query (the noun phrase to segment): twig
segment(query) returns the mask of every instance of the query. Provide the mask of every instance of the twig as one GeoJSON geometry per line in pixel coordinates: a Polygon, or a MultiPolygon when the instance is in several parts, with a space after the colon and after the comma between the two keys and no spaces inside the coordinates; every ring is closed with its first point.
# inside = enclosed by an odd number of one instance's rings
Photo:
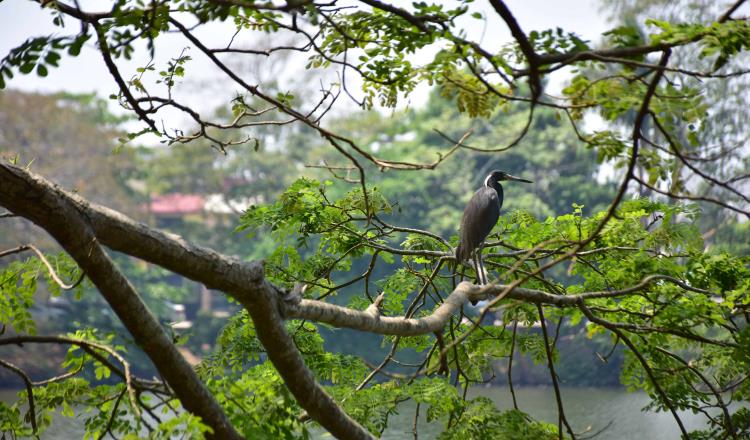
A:
{"type": "Polygon", "coordinates": [[[656,350],[669,356],[677,361],[698,377],[710,390],[716,399],[718,405],[721,409],[723,414],[727,429],[733,438],[737,440],[737,434],[732,421],[731,415],[729,414],[728,407],[723,400],[721,393],[698,368],[693,367],[691,364],[681,357],[659,346],[653,346],[656,350]]]}
{"type": "Polygon", "coordinates": [[[95,20],[91,22],[96,32],[101,55],[110,73],[115,80],[121,92],[133,110],[143,122],[147,124],[154,133],[158,133],[159,131],[154,122],[139,105],[125,82],[112,58],[108,44],[106,40],[106,35],[100,24],[95,20]]]}
{"type": "Polygon", "coordinates": [[[672,403],[656,379],[653,371],[646,360],[634,344],[624,334],[621,330],[613,326],[607,321],[598,318],[589,310],[583,304],[579,307],[589,320],[602,326],[608,329],[618,336],[628,347],[636,357],[646,373],[658,394],[660,395],[665,404],[669,409],[676,421],[681,431],[684,438],[690,438],[684,426],[682,421],[672,403]]]}
{"type": "Polygon", "coordinates": [[[519,408],[517,402],[516,395],[514,389],[512,377],[512,367],[513,363],[518,322],[516,318],[513,323],[513,330],[508,365],[508,372],[507,372],[509,388],[512,397],[513,405],[514,409],[518,410],[519,408]]]}
{"type": "Polygon", "coordinates": [[[415,410],[415,415],[414,415],[412,431],[414,440],[418,440],[418,424],[420,407],[420,403],[418,402],[417,402],[415,410]]]}
{"type": "Polygon", "coordinates": [[[0,359],[0,366],[4,367],[9,370],[17,374],[23,381],[26,389],[29,406],[29,417],[34,435],[36,436],[38,429],[36,420],[35,403],[33,393],[32,382],[27,374],[23,370],[11,363],[0,359]]]}
{"type": "Polygon", "coordinates": [[[562,430],[562,425],[564,424],[568,433],[573,440],[575,440],[575,435],[568,422],[565,414],[558,382],[557,374],[554,367],[553,354],[548,335],[544,313],[541,305],[537,303],[537,308],[541,326],[548,366],[550,372],[550,376],[554,388],[556,401],[558,409],[558,434],[561,439],[563,437],[562,430]]]}
{"type": "Polygon", "coordinates": [[[111,433],[111,427],[114,420],[116,416],[118,408],[122,398],[127,392],[127,388],[123,388],[121,392],[118,395],[112,409],[106,425],[104,430],[98,436],[97,440],[102,440],[107,433],[111,433]]]}
{"type": "Polygon", "coordinates": [[[35,246],[31,244],[26,244],[15,248],[0,252],[0,258],[12,254],[23,252],[28,250],[32,250],[45,266],[54,282],[63,290],[71,290],[77,287],[83,280],[86,274],[82,271],[78,279],[72,284],[67,284],[59,277],[54,269],[42,252],[35,246]]]}

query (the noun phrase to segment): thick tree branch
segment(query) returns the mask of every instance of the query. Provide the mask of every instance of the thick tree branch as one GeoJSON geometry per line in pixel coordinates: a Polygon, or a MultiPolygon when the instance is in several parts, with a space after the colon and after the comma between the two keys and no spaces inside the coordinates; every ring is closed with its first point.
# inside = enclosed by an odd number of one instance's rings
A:
{"type": "Polygon", "coordinates": [[[241,437],[230,424],[218,403],[180,353],[159,323],[142,301],[129,281],[125,278],[102,248],[86,218],[73,201],[68,198],[58,189],[39,179],[30,179],[30,175],[19,169],[3,165],[0,169],[0,204],[15,213],[30,219],[52,235],[86,273],[138,344],[150,358],[161,375],[173,389],[187,410],[201,417],[206,424],[212,428],[214,438],[227,439],[240,439],[241,437]]]}
{"type": "MultiPolygon", "coordinates": [[[[260,262],[242,262],[237,259],[225,256],[207,248],[191,245],[177,236],[160,232],[110,209],[89,203],[77,195],[68,193],[41,178],[13,166],[2,164],[0,168],[0,182],[4,183],[0,190],[0,204],[7,186],[4,177],[10,173],[38,187],[39,191],[53,191],[61,197],[67,197],[90,222],[100,243],[112,249],[144,260],[162,267],[205,285],[209,288],[229,292],[242,292],[243,297],[257,292],[248,287],[263,284],[263,268],[260,262]]],[[[397,318],[381,317],[376,321],[369,313],[363,322],[358,315],[364,312],[313,300],[302,300],[297,304],[281,304],[282,309],[287,318],[295,317],[309,319],[325,317],[331,321],[319,320],[334,325],[338,322],[349,326],[361,321],[366,327],[353,327],[363,330],[380,328],[379,333],[387,333],[386,326],[392,326],[397,318]]],[[[561,306],[576,306],[581,299],[587,299],[622,296],[643,289],[656,281],[664,281],[676,284],[685,289],[706,294],[711,292],[693,287],[676,278],[662,275],[651,275],[634,285],[625,289],[583,293],[579,295],[557,295],[538,290],[517,287],[511,290],[507,297],[528,302],[561,306]]],[[[467,283],[461,290],[466,299],[481,300],[495,297],[509,286],[498,284],[479,287],[467,283]]],[[[27,208],[30,218],[47,215],[47,211],[37,204],[31,204],[27,208]]],[[[413,328],[413,322],[403,328],[413,328]]],[[[423,324],[416,324],[420,329],[423,324]]]]}
{"type": "Polygon", "coordinates": [[[462,282],[456,288],[431,315],[417,319],[413,318],[379,316],[366,311],[361,311],[319,301],[302,299],[295,303],[284,304],[284,315],[288,318],[297,318],[326,323],[338,327],[344,327],[381,334],[404,336],[412,336],[433,333],[442,329],[450,318],[454,314],[469,300],[480,300],[485,299],[490,295],[499,293],[497,287],[492,285],[481,288],[468,282],[462,282]]]}
{"type": "Polygon", "coordinates": [[[50,210],[56,203],[44,204],[36,202],[46,197],[58,202],[65,201],[74,206],[78,216],[87,219],[96,236],[98,242],[112,249],[160,266],[205,285],[209,288],[225,291],[235,291],[261,282],[263,278],[263,268],[260,262],[243,262],[235,258],[224,256],[208,248],[192,245],[176,235],[155,230],[116,211],[89,202],[77,195],[63,190],[45,179],[22,169],[8,164],[0,164],[0,202],[3,206],[16,205],[16,213],[38,224],[55,221],[55,212],[50,210]]]}
{"type": "Polygon", "coordinates": [[[222,290],[238,299],[247,309],[254,321],[259,338],[266,348],[269,357],[302,407],[321,425],[339,438],[372,438],[370,434],[346,414],[314,380],[283,324],[278,303],[279,290],[264,281],[262,264],[257,262],[244,263],[206,248],[190,245],[179,237],[156,231],[112,210],[89,203],[77,195],[69,193],[42,178],[12,165],[0,164],[0,205],[40,225],[58,239],[79,264],[116,311],[135,339],[154,362],[162,375],[175,390],[186,409],[202,417],[218,438],[239,438],[224,416],[214,399],[179,353],[132,288],[102,251],[100,243],[113,249],[158,265],[214,289],[222,290]]]}
{"type": "Polygon", "coordinates": [[[227,293],[232,294],[248,311],[253,321],[258,337],[265,348],[269,358],[302,408],[334,436],[341,439],[374,439],[372,435],[344,412],[332,398],[316,382],[310,370],[306,367],[299,351],[286,330],[281,312],[282,306],[280,291],[269,283],[264,282],[257,286],[227,293]]]}

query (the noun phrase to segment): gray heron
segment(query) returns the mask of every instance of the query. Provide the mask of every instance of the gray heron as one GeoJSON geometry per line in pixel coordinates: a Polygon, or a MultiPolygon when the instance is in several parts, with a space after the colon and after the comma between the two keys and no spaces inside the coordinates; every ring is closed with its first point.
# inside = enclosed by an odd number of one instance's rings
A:
{"type": "Polygon", "coordinates": [[[485,178],[483,186],[472,196],[464,211],[460,228],[460,239],[456,251],[456,265],[460,264],[472,257],[479,284],[487,284],[481,254],[484,242],[498,220],[503,202],[503,189],[499,182],[504,181],[515,181],[532,183],[532,181],[511,175],[503,171],[494,170],[485,178]]]}

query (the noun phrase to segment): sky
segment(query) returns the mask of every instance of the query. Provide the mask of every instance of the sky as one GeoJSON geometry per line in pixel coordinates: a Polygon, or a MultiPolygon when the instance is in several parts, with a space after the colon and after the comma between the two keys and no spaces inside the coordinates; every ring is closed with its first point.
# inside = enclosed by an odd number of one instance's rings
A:
{"type": "MultiPolygon", "coordinates": [[[[609,28],[599,9],[598,0],[508,0],[507,4],[525,31],[540,30],[558,27],[574,32],[588,41],[597,42],[600,34],[609,28]]],[[[34,74],[26,75],[17,74],[9,83],[9,87],[26,91],[43,92],[63,91],[77,93],[95,92],[104,97],[117,92],[116,85],[90,40],[78,58],[63,56],[59,68],[50,70],[47,77],[41,78],[34,74]]],[[[27,0],[6,0],[0,2],[0,56],[5,56],[11,48],[15,47],[30,37],[61,32],[51,22],[50,16],[39,8],[38,3],[27,0]]],[[[211,112],[218,105],[228,102],[237,90],[224,88],[225,80],[209,62],[193,50],[194,59],[189,66],[191,79],[179,85],[180,99],[204,114],[211,112]]],[[[481,0],[476,2],[483,14],[491,19],[486,26],[475,20],[467,20],[466,29],[469,38],[478,41],[490,49],[510,40],[510,34],[489,5],[481,0]]],[[[159,43],[155,61],[158,66],[180,53],[187,43],[178,36],[170,34],[159,43]]],[[[136,73],[135,69],[148,63],[148,53],[144,50],[137,52],[132,62],[117,61],[125,78],[130,78],[136,73]]],[[[226,40],[232,33],[232,29],[224,29],[219,24],[203,32],[203,37],[218,45],[226,44],[226,40]]],[[[300,69],[287,69],[281,72],[255,72],[260,75],[289,75],[289,80],[304,78],[303,68],[305,59],[299,60],[300,69]]],[[[425,100],[428,93],[426,89],[418,90],[410,99],[409,105],[418,105],[425,100]]],[[[90,0],[80,2],[85,9],[94,10],[103,2],[90,0]]],[[[564,79],[564,73],[551,81],[552,89],[558,88],[564,79]]],[[[71,20],[65,32],[74,33],[77,26],[71,20]]],[[[163,114],[171,126],[178,115],[163,114]]]]}
{"type": "MultiPolygon", "coordinates": [[[[600,34],[607,30],[607,24],[599,12],[597,0],[577,0],[561,1],[539,0],[511,0],[507,3],[526,32],[557,27],[573,31],[589,40],[595,41],[600,34]]],[[[60,69],[52,70],[47,78],[39,78],[34,75],[16,76],[11,83],[11,87],[29,91],[53,91],[64,90],[72,92],[88,92],[95,91],[102,94],[109,94],[114,90],[115,85],[99,56],[93,49],[93,45],[90,41],[82,55],[75,59],[63,58],[60,69]]],[[[44,35],[59,32],[59,28],[53,26],[48,14],[42,11],[36,2],[25,0],[5,0],[0,3],[0,53],[3,57],[12,48],[20,44],[31,36],[44,35]]],[[[494,40],[505,42],[509,40],[509,34],[500,21],[494,21],[484,32],[484,43],[490,45],[494,40]]],[[[467,29],[470,36],[479,39],[483,30],[472,21],[474,28],[467,29]]],[[[180,49],[183,44],[172,39],[164,50],[172,52],[180,49]]],[[[486,15],[494,14],[488,4],[483,6],[486,15]]],[[[142,53],[141,61],[146,59],[147,53],[142,53]]]]}

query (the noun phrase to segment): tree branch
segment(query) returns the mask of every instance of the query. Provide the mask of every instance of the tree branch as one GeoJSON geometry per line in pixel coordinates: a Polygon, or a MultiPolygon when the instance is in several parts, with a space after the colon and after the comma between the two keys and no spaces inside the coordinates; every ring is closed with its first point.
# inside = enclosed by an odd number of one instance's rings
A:
{"type": "Polygon", "coordinates": [[[67,284],[61,279],[43,253],[35,246],[31,244],[26,244],[15,248],[0,252],[0,257],[3,257],[12,254],[23,252],[28,250],[32,250],[47,269],[48,272],[53,281],[63,290],[71,290],[78,286],[83,280],[85,276],[85,272],[82,272],[78,279],[72,284],[67,284]]]}
{"type": "Polygon", "coordinates": [[[221,407],[177,349],[159,323],[142,301],[129,281],[125,278],[102,248],[89,223],[74,201],[69,198],[59,189],[40,179],[34,179],[25,171],[2,164],[0,168],[0,204],[15,213],[28,218],[49,232],[82,268],[118,316],[135,340],[153,362],[160,374],[173,389],[187,410],[201,417],[206,424],[212,428],[214,438],[229,439],[242,438],[229,423],[221,407]]]}
{"type": "Polygon", "coordinates": [[[487,288],[480,288],[468,282],[462,282],[456,288],[432,314],[418,319],[399,317],[376,316],[366,311],[360,311],[320,301],[301,299],[297,304],[285,304],[284,313],[287,318],[297,318],[326,323],[338,327],[346,327],[374,333],[403,336],[412,336],[433,333],[442,329],[450,318],[454,314],[469,300],[478,300],[485,299],[489,292],[495,291],[494,286],[487,288]]]}
{"type": "Polygon", "coordinates": [[[0,366],[1,366],[15,373],[23,380],[27,395],[29,407],[28,414],[32,428],[33,434],[37,435],[38,428],[36,418],[35,403],[33,393],[32,382],[28,375],[23,370],[11,363],[0,359],[0,366]]]}
{"type": "Polygon", "coordinates": [[[155,264],[203,284],[208,288],[221,290],[231,295],[247,308],[255,324],[258,335],[274,365],[301,406],[326,429],[339,438],[373,438],[369,433],[346,414],[315,381],[291,338],[286,332],[280,312],[279,290],[263,280],[263,264],[256,262],[245,263],[209,249],[191,245],[178,237],[153,230],[148,227],[112,210],[92,204],[25,170],[8,164],[0,164],[0,205],[40,225],[54,236],[76,260],[116,311],[125,325],[153,362],[188,410],[200,416],[212,427],[217,438],[239,438],[213,397],[198,378],[128,283],[116,269],[101,248],[99,242],[113,249],[155,264]]]}
{"type": "Polygon", "coordinates": [[[571,438],[575,440],[576,438],[575,434],[570,426],[568,421],[565,415],[563,403],[558,381],[558,376],[555,370],[553,356],[554,342],[551,347],[546,326],[546,319],[541,305],[537,303],[537,309],[540,321],[544,343],[548,369],[550,373],[550,378],[552,382],[555,393],[556,402],[558,410],[558,436],[563,439],[562,425],[564,424],[567,431],[571,438]]]}
{"type": "Polygon", "coordinates": [[[542,90],[541,82],[539,72],[539,56],[536,52],[515,18],[509,9],[502,0],[490,0],[491,4],[497,13],[505,22],[514,38],[517,42],[529,65],[529,83],[532,94],[532,105],[536,102],[541,94],[542,90]]]}
{"type": "Polygon", "coordinates": [[[228,293],[232,294],[248,311],[253,321],[259,339],[265,348],[269,358],[302,408],[315,420],[337,438],[346,439],[373,439],[374,437],[358,423],[346,414],[331,397],[316,382],[311,372],[305,365],[300,353],[285,327],[281,310],[287,311],[283,308],[279,289],[264,281],[259,285],[228,293]]]}
{"type": "Polygon", "coordinates": [[[145,111],[139,105],[121,75],[113,59],[106,39],[106,35],[97,21],[91,21],[96,32],[101,54],[106,66],[119,88],[125,98],[130,105],[132,109],[142,121],[146,123],[153,132],[157,133],[159,132],[153,120],[149,118],[145,111]]]}

